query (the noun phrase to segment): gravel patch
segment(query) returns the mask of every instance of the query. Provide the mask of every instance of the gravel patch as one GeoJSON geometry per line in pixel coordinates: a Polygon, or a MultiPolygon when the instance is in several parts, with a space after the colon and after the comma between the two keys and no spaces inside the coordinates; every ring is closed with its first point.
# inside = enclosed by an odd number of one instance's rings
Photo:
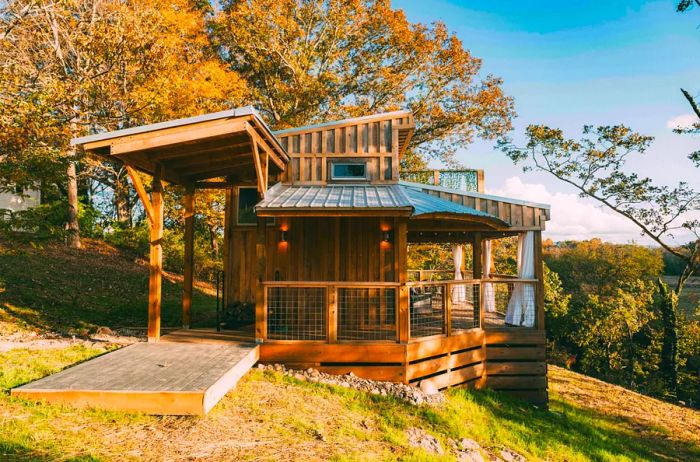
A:
{"type": "Polygon", "coordinates": [[[385,396],[391,396],[408,402],[415,405],[436,405],[444,402],[445,398],[443,394],[427,387],[422,387],[431,391],[427,392],[418,387],[400,383],[376,381],[358,377],[351,372],[345,375],[336,375],[324,373],[312,368],[300,370],[287,369],[283,364],[274,364],[270,365],[258,364],[258,369],[263,370],[276,371],[298,380],[350,388],[376,395],[385,396]]]}

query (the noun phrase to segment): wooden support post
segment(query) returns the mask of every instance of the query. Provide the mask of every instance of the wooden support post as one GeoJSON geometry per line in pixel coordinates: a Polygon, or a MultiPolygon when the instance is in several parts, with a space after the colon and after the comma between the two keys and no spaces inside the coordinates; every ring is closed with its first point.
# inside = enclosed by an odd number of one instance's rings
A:
{"type": "Polygon", "coordinates": [[[149,290],[148,321],[148,342],[157,342],[160,337],[161,315],[162,275],[162,248],[164,209],[162,190],[162,166],[157,165],[152,183],[151,200],[153,215],[150,232],[149,290]]]}
{"type": "Polygon", "coordinates": [[[187,186],[185,194],[183,198],[185,226],[184,233],[184,266],[183,271],[184,275],[182,307],[182,322],[183,328],[188,329],[191,324],[191,312],[193,283],[194,249],[194,234],[195,192],[193,186],[187,186]]]}
{"type": "MultiPolygon", "coordinates": [[[[444,304],[444,312],[445,320],[444,318],[445,334],[450,337],[452,330],[452,294],[453,290],[460,290],[458,285],[445,284],[445,293],[443,302],[444,304]]],[[[463,289],[466,291],[466,288],[463,289]]]]}
{"type": "Polygon", "coordinates": [[[483,241],[480,233],[476,232],[477,233],[473,233],[472,241],[473,259],[472,257],[473,265],[473,279],[479,279],[483,277],[483,258],[482,245],[483,241]]]}
{"type": "Polygon", "coordinates": [[[534,231],[534,251],[535,273],[535,278],[537,279],[536,288],[536,328],[539,330],[545,330],[544,297],[544,274],[543,261],[542,242],[541,231],[534,231]]]}
{"type": "MultiPolygon", "coordinates": [[[[484,242],[481,233],[477,232],[472,234],[472,249],[473,253],[472,257],[473,265],[473,279],[483,279],[483,274],[484,262],[485,256],[483,250],[483,246],[484,242]]],[[[483,282],[479,282],[479,327],[483,330],[485,317],[484,312],[484,297],[483,282]]],[[[487,378],[486,373],[486,367],[484,367],[480,379],[475,382],[475,387],[478,389],[485,387],[487,378]]],[[[486,340],[486,335],[484,335],[482,346],[483,357],[487,359],[486,340]]]]}
{"type": "Polygon", "coordinates": [[[400,284],[398,298],[398,334],[400,343],[408,343],[410,336],[410,329],[409,290],[406,285],[407,281],[407,219],[398,217],[395,221],[394,231],[395,235],[395,250],[396,254],[395,261],[395,272],[397,280],[400,284]]]}
{"type": "Polygon", "coordinates": [[[337,320],[338,316],[337,309],[337,287],[333,286],[327,286],[327,305],[328,339],[328,343],[337,343],[337,320]]]}
{"type": "Polygon", "coordinates": [[[267,329],[266,314],[266,288],[262,285],[265,279],[266,267],[266,218],[257,218],[256,243],[256,276],[255,299],[256,327],[255,332],[256,342],[263,342],[266,338],[267,329]]]}

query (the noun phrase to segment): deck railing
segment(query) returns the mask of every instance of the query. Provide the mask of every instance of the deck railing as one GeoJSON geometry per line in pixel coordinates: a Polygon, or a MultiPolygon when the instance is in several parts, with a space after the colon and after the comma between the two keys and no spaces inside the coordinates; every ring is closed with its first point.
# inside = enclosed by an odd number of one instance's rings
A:
{"type": "Polygon", "coordinates": [[[410,318],[409,329],[411,338],[418,338],[436,335],[452,334],[461,331],[480,327],[480,304],[481,280],[471,280],[431,282],[433,281],[409,282],[409,314],[410,318]]]}
{"type": "Polygon", "coordinates": [[[537,320],[536,299],[537,281],[511,278],[435,281],[412,281],[403,286],[398,283],[386,282],[269,281],[264,283],[264,325],[265,339],[272,341],[303,341],[337,343],[348,342],[398,342],[401,323],[399,316],[399,292],[403,288],[407,293],[408,338],[413,339],[454,334],[474,328],[535,327],[537,320]]]}
{"type": "Polygon", "coordinates": [[[319,281],[265,281],[265,311],[266,339],[271,340],[298,340],[331,342],[358,341],[398,341],[398,311],[397,304],[399,283],[379,282],[372,283],[356,282],[347,283],[319,281]]]}

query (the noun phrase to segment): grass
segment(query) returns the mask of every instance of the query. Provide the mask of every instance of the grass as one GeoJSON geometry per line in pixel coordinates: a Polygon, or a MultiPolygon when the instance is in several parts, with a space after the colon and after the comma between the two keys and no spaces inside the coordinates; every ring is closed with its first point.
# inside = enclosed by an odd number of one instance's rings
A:
{"type": "Polygon", "coordinates": [[[566,461],[675,461],[700,459],[700,417],[697,412],[652,399],[575,373],[552,367],[550,374],[552,397],[550,410],[538,409],[498,393],[484,391],[452,390],[443,406],[435,408],[412,406],[394,399],[343,388],[302,382],[271,372],[251,371],[213,410],[206,418],[160,417],[93,410],[79,410],[61,406],[41,404],[9,397],[6,390],[105,351],[74,346],[65,349],[36,351],[12,350],[0,355],[0,459],[30,461],[67,460],[81,461],[140,460],[404,460],[409,461],[454,460],[451,455],[434,456],[409,446],[405,434],[407,428],[420,427],[437,437],[446,448],[448,438],[471,437],[493,453],[506,446],[533,460],[566,461]]]}
{"type": "MultiPolygon", "coordinates": [[[[23,461],[222,460],[398,460],[413,461],[452,460],[452,456],[432,456],[408,445],[405,429],[418,426],[437,437],[445,448],[449,438],[471,437],[492,453],[506,447],[525,455],[529,460],[570,461],[609,461],[700,460],[700,417],[698,412],[650,398],[585,376],[550,366],[550,410],[538,409],[498,393],[451,390],[444,406],[437,408],[417,407],[392,399],[341,388],[300,382],[271,372],[252,371],[204,418],[160,417],[48,405],[9,397],[9,389],[108,351],[103,348],[72,346],[60,349],[34,350],[16,349],[0,354],[0,460],[23,461]]],[[[87,241],[87,249],[69,250],[59,245],[36,247],[0,242],[0,336],[21,332],[87,335],[101,328],[142,327],[146,325],[147,266],[104,244],[87,241]]],[[[177,276],[167,275],[163,288],[163,325],[179,327],[181,287],[177,276]]],[[[210,289],[201,284],[194,298],[194,318],[199,325],[209,324],[215,301],[210,289]]]]}
{"type": "MultiPolygon", "coordinates": [[[[136,261],[106,244],[85,240],[86,249],[71,250],[60,244],[48,244],[38,247],[0,241],[0,336],[19,332],[54,333],[83,336],[93,333],[101,327],[118,328],[143,328],[147,323],[147,303],[148,269],[145,263],[136,261]]],[[[164,327],[181,327],[181,300],[182,288],[177,276],[167,275],[163,281],[162,322],[164,327]]],[[[196,326],[213,325],[212,316],[216,300],[210,288],[200,283],[193,294],[193,321],[196,326]]]]}

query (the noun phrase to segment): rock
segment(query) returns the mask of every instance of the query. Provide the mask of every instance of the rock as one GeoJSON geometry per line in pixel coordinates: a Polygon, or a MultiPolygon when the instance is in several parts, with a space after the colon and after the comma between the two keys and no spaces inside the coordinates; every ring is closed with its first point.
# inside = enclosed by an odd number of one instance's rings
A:
{"type": "Polygon", "coordinates": [[[463,450],[474,450],[478,451],[482,448],[481,447],[475,440],[467,438],[462,438],[459,442],[460,448],[463,450]]]}
{"type": "Polygon", "coordinates": [[[432,382],[424,380],[420,382],[420,386],[419,387],[422,392],[428,395],[432,395],[438,393],[439,391],[432,382]]]}
{"type": "Polygon", "coordinates": [[[479,451],[477,450],[465,449],[467,450],[461,450],[456,452],[456,457],[457,461],[462,462],[485,462],[485,460],[479,451]]]}
{"type": "Polygon", "coordinates": [[[297,373],[293,375],[294,378],[301,381],[305,381],[306,379],[307,378],[303,375],[299,373],[297,373]]]}
{"type": "Polygon", "coordinates": [[[412,427],[405,431],[408,438],[408,442],[411,446],[423,449],[430,454],[436,454],[440,455],[444,454],[444,450],[437,439],[423,430],[415,427],[412,427]]]}
{"type": "Polygon", "coordinates": [[[525,457],[508,448],[500,450],[500,455],[502,459],[506,462],[526,462],[525,457]]]}
{"type": "Polygon", "coordinates": [[[264,364],[259,363],[257,366],[258,369],[261,370],[265,370],[265,368],[266,368],[264,364]]]}

